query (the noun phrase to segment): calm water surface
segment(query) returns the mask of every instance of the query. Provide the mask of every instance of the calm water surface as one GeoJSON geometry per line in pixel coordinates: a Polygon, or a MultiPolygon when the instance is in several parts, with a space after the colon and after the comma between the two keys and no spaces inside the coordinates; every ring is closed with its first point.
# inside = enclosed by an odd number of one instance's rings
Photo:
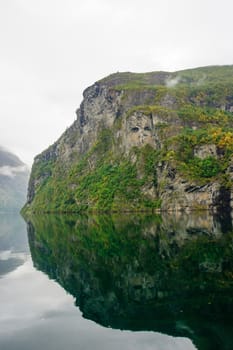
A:
{"type": "Polygon", "coordinates": [[[143,215],[99,216],[39,216],[31,217],[26,224],[20,216],[0,214],[0,349],[19,350],[36,349],[91,349],[154,350],[233,349],[233,239],[231,221],[227,218],[222,219],[205,214],[193,216],[147,216],[143,215]]]}

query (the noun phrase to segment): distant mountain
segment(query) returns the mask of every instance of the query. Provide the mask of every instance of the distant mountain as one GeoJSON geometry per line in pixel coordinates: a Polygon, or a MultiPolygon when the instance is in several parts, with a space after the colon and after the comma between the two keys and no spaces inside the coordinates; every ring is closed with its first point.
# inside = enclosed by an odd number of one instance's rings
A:
{"type": "Polygon", "coordinates": [[[0,146],[0,211],[19,211],[24,203],[26,198],[27,186],[29,174],[29,169],[17,156],[0,146]]]}

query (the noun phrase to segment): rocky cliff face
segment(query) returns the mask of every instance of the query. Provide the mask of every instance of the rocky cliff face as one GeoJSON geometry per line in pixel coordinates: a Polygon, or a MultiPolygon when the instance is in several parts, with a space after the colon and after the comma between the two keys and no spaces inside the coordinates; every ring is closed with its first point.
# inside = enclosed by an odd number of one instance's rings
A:
{"type": "Polygon", "coordinates": [[[159,209],[172,211],[202,209],[211,209],[215,211],[231,210],[233,202],[232,181],[233,166],[232,162],[233,144],[233,65],[222,67],[209,67],[173,73],[159,72],[142,74],[124,73],[116,73],[96,83],[84,91],[84,98],[77,112],[77,119],[70,128],[66,130],[57,142],[35,158],[28,190],[28,198],[24,210],[33,212],[99,210],[150,210],[159,209]]]}

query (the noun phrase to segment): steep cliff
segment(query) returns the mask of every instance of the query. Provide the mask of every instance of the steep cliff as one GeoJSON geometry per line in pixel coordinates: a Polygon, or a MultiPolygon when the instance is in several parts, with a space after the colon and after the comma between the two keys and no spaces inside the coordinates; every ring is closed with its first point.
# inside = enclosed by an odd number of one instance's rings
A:
{"type": "Polygon", "coordinates": [[[52,146],[35,158],[29,183],[27,203],[23,209],[27,212],[58,212],[90,210],[108,210],[117,211],[150,210],[158,209],[175,211],[180,210],[209,209],[216,211],[231,210],[233,203],[232,181],[233,177],[233,66],[215,66],[171,73],[163,72],[155,72],[142,74],[130,73],[117,73],[97,82],[83,92],[84,98],[77,112],[77,119],[52,146]]]}
{"type": "Polygon", "coordinates": [[[0,211],[19,211],[24,203],[26,198],[28,178],[29,178],[29,170],[25,164],[15,155],[0,146],[0,211]]]}

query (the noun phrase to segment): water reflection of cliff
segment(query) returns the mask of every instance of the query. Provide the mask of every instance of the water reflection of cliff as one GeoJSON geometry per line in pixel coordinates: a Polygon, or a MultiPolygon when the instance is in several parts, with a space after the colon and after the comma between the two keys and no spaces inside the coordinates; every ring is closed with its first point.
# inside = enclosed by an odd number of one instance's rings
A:
{"type": "MultiPolygon", "coordinates": [[[[76,298],[76,303],[85,316],[103,325],[115,328],[137,330],[153,330],[177,336],[189,336],[200,349],[230,349],[233,342],[232,330],[233,320],[232,312],[233,300],[233,233],[224,233],[222,222],[206,214],[195,216],[165,217],[136,215],[108,216],[54,216],[32,217],[27,225],[32,256],[35,266],[57,281],[76,298]]],[[[232,226],[225,221],[224,230],[232,226]]]]}
{"type": "Polygon", "coordinates": [[[0,213],[0,277],[11,272],[21,265],[26,261],[29,250],[26,232],[25,223],[19,214],[15,213],[0,213]]]}

